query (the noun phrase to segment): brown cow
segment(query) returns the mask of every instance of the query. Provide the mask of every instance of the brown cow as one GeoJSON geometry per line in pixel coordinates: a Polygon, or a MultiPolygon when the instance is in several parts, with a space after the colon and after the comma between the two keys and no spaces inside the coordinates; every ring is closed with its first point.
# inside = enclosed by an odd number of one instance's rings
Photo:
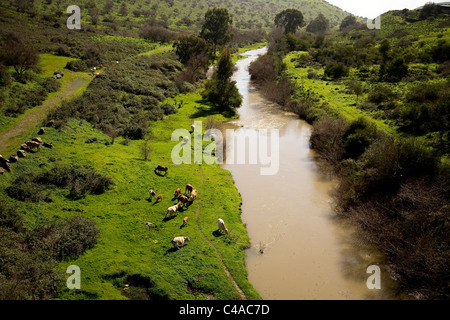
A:
{"type": "Polygon", "coordinates": [[[183,226],[186,226],[188,221],[188,217],[187,216],[183,218],[183,226]]]}
{"type": "Polygon", "coordinates": [[[165,172],[166,175],[168,171],[168,168],[166,166],[158,165],[155,169],[155,173],[156,171],[165,172]]]}
{"type": "Polygon", "coordinates": [[[187,206],[189,204],[189,200],[186,196],[182,195],[179,195],[178,200],[179,201],[185,206],[187,206]]]}
{"type": "Polygon", "coordinates": [[[39,143],[42,144],[42,139],[40,137],[36,137],[31,140],[39,143]]]}
{"type": "Polygon", "coordinates": [[[37,148],[39,152],[40,150],[40,143],[35,141],[26,141],[25,143],[29,149],[30,150],[35,149],[33,148],[37,148]]]}
{"type": "Polygon", "coordinates": [[[189,198],[189,199],[191,202],[195,200],[197,195],[197,190],[196,189],[192,190],[190,197],[189,198]]]}
{"type": "Polygon", "coordinates": [[[27,156],[27,152],[26,151],[21,149],[22,150],[18,150],[17,153],[18,157],[23,158],[25,158],[27,156]]]}
{"type": "Polygon", "coordinates": [[[159,202],[162,198],[162,194],[160,194],[156,197],[156,201],[154,202],[159,202]]]}
{"type": "Polygon", "coordinates": [[[192,191],[193,190],[194,190],[193,186],[191,184],[187,184],[186,187],[185,192],[186,194],[189,190],[189,195],[192,191]]]}
{"type": "Polygon", "coordinates": [[[174,198],[178,198],[178,197],[181,193],[181,189],[179,188],[177,188],[174,194],[174,198]]]}

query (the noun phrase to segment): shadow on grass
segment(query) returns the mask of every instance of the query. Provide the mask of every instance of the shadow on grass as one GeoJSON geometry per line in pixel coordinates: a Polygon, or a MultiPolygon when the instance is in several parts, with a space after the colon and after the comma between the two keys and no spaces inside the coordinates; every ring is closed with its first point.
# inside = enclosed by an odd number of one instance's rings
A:
{"type": "Polygon", "coordinates": [[[195,101],[201,106],[197,107],[198,111],[190,115],[190,118],[193,119],[202,117],[206,117],[208,116],[221,114],[222,115],[226,118],[230,119],[236,116],[237,114],[235,111],[231,110],[226,110],[222,111],[218,110],[215,106],[211,105],[208,101],[202,99],[202,100],[195,101]]]}

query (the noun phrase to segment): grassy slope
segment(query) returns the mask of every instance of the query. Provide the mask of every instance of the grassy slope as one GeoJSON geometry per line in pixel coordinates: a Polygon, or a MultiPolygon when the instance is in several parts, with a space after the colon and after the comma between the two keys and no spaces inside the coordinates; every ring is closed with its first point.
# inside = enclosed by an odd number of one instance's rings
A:
{"type": "MultiPolygon", "coordinates": [[[[28,204],[16,203],[26,213],[30,224],[43,217],[64,216],[80,213],[97,221],[101,234],[98,244],[76,260],[61,263],[62,271],[72,264],[80,266],[82,274],[82,290],[75,293],[66,291],[59,297],[65,299],[97,298],[102,299],[122,299],[126,275],[140,275],[150,279],[154,286],[151,292],[158,297],[167,297],[173,299],[238,299],[238,294],[227,277],[214,249],[203,238],[202,232],[218,250],[230,272],[249,299],[260,298],[247,280],[244,262],[244,248],[250,243],[240,217],[240,195],[234,186],[231,174],[215,165],[171,165],[170,151],[177,142],[168,141],[173,130],[179,128],[189,128],[192,116],[209,113],[209,107],[201,103],[199,94],[190,94],[177,97],[178,101],[183,100],[184,104],[177,114],[171,115],[165,120],[154,123],[151,160],[143,162],[140,152],[141,141],[132,141],[127,145],[121,144],[119,139],[112,145],[107,146],[103,143],[111,139],[86,123],[73,119],[61,133],[51,128],[43,137],[44,141],[52,141],[56,146],[51,150],[45,148],[14,165],[12,174],[5,175],[0,182],[2,190],[20,173],[29,170],[44,170],[54,166],[48,159],[53,157],[57,162],[87,165],[113,178],[115,186],[104,194],[95,196],[89,195],[83,199],[75,201],[66,199],[67,190],[55,190],[53,203],[28,204]],[[184,189],[186,183],[192,183],[199,191],[198,199],[186,210],[171,220],[163,221],[168,206],[175,202],[171,200],[174,190],[178,187],[184,189]],[[192,239],[184,249],[173,252],[170,240],[174,235],[187,235],[192,239]],[[222,216],[231,232],[229,236],[218,236],[214,232],[217,228],[216,220],[222,216]],[[160,203],[148,202],[148,188],[152,188],[164,196],[160,203]],[[152,170],[159,164],[169,165],[168,176],[158,176],[152,170]],[[156,225],[156,231],[150,232],[144,224],[148,220],[156,225]],[[183,216],[189,216],[189,225],[181,230],[183,216]],[[100,143],[86,144],[86,140],[96,137],[100,143]],[[199,208],[196,224],[197,205],[199,208]]],[[[140,291],[131,285],[128,290],[140,291]]]]}
{"type": "MultiPolygon", "coordinates": [[[[377,124],[378,128],[394,136],[399,135],[398,128],[391,120],[378,119],[375,112],[371,112],[362,110],[356,106],[356,96],[353,94],[346,93],[347,89],[344,81],[352,78],[352,73],[357,69],[352,69],[349,77],[340,81],[326,81],[310,79],[307,78],[308,70],[313,68],[296,68],[295,64],[292,60],[299,56],[308,53],[304,52],[291,52],[284,59],[287,69],[288,76],[298,85],[302,85],[306,88],[319,95],[322,103],[326,103],[331,109],[339,115],[349,120],[354,120],[361,116],[365,117],[377,124]]],[[[402,30],[406,31],[405,38],[413,38],[412,48],[416,46],[421,46],[430,47],[436,44],[439,39],[450,39],[450,28],[438,26],[446,20],[442,18],[437,19],[432,22],[428,21],[405,22],[393,12],[389,12],[382,15],[382,27],[378,31],[382,37],[386,37],[398,30],[402,30]]],[[[394,91],[400,92],[403,96],[409,86],[423,83],[419,81],[405,83],[401,82],[393,84],[388,84],[394,91]]],[[[423,67],[423,64],[410,64],[408,69],[412,70],[423,67]]],[[[332,39],[339,42],[348,40],[339,36],[331,35],[332,39]]],[[[314,70],[318,75],[322,76],[324,72],[324,68],[314,70]]],[[[363,102],[367,97],[367,92],[359,98],[359,103],[363,102]]],[[[435,69],[437,65],[432,63],[427,65],[431,71],[435,69]]],[[[367,82],[362,83],[366,89],[373,85],[373,83],[367,82]]],[[[410,15],[413,19],[418,13],[411,11],[410,15]]],[[[432,81],[445,81],[445,79],[438,79],[432,81]]],[[[389,38],[391,42],[396,39],[389,38]]]]}
{"type": "MultiPolygon", "coordinates": [[[[233,18],[233,24],[239,29],[263,29],[271,28],[276,14],[287,8],[294,8],[302,11],[306,21],[312,20],[320,13],[324,14],[334,25],[338,25],[348,13],[333,5],[321,0],[273,0],[269,1],[261,0],[182,0],[166,1],[152,0],[116,1],[110,13],[118,22],[127,20],[127,25],[133,27],[143,23],[149,17],[141,16],[137,17],[132,13],[136,10],[151,10],[155,17],[168,23],[170,28],[179,30],[192,31],[200,28],[202,19],[208,8],[217,7],[223,7],[228,9],[233,18]],[[122,3],[126,3],[128,14],[123,16],[119,13],[122,3]],[[193,22],[189,26],[178,22],[185,17],[189,18],[193,22]]],[[[89,7],[96,6],[100,18],[97,26],[104,28],[110,28],[107,24],[103,23],[103,10],[106,0],[96,1],[95,4],[86,0],[81,0],[76,3],[84,10],[89,7]]],[[[54,4],[46,5],[45,1],[35,0],[35,7],[38,12],[50,13],[52,8],[56,8],[54,4]]],[[[57,8],[65,13],[65,8],[73,3],[67,0],[62,0],[57,8]]],[[[82,19],[82,25],[91,23],[91,16],[85,10],[82,19]]]]}

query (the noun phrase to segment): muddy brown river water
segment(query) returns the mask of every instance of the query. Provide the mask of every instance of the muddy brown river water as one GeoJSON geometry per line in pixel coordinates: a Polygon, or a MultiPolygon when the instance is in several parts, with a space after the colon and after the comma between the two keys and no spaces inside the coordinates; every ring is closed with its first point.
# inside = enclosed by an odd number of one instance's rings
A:
{"type": "Polygon", "coordinates": [[[251,83],[248,67],[259,55],[266,53],[266,48],[245,52],[246,58],[238,61],[236,65],[237,69],[233,77],[243,98],[243,105],[238,109],[239,119],[231,121],[229,125],[239,131],[267,129],[270,136],[275,128],[279,135],[279,169],[275,175],[261,175],[260,168],[266,166],[255,164],[226,164],[222,166],[231,172],[243,200],[242,211],[242,219],[246,225],[252,246],[246,251],[246,263],[249,280],[264,299],[282,300],[401,299],[394,292],[396,283],[381,268],[380,289],[369,289],[365,281],[373,274],[366,271],[370,265],[383,266],[383,256],[373,249],[360,244],[354,234],[354,228],[346,222],[337,219],[333,211],[331,194],[335,183],[328,177],[319,171],[312,152],[309,146],[310,126],[293,114],[284,112],[277,106],[267,101],[251,83]]]}

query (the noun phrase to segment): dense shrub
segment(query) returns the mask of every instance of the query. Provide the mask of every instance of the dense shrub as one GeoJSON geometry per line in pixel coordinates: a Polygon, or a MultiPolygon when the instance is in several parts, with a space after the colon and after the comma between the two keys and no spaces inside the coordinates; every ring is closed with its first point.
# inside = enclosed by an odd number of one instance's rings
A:
{"type": "Polygon", "coordinates": [[[368,148],[372,142],[374,142],[378,134],[377,130],[376,125],[370,122],[364,117],[361,117],[354,121],[351,122],[343,137],[344,141],[344,145],[345,151],[344,157],[347,158],[356,159],[365,152],[366,148],[368,148]]]}
{"type": "Polygon", "coordinates": [[[96,243],[99,231],[94,221],[79,215],[62,219],[58,218],[38,223],[36,227],[30,227],[30,223],[26,224],[24,216],[19,213],[15,206],[10,204],[0,194],[0,300],[40,300],[53,298],[63,287],[65,275],[58,265],[58,260],[70,258],[76,258],[96,243]]]}
{"type": "Polygon", "coordinates": [[[63,188],[67,188],[70,192],[68,196],[72,198],[78,198],[83,196],[88,192],[95,194],[100,194],[106,191],[109,186],[113,184],[111,178],[96,172],[92,169],[87,167],[71,165],[69,166],[57,166],[45,172],[39,174],[25,173],[21,175],[9,186],[5,189],[5,193],[10,197],[17,200],[34,202],[45,201],[51,201],[49,189],[53,187],[63,188]]]}
{"type": "Polygon", "coordinates": [[[341,62],[330,62],[326,67],[324,73],[327,77],[329,77],[333,79],[338,79],[347,76],[349,72],[349,69],[341,62]]]}

